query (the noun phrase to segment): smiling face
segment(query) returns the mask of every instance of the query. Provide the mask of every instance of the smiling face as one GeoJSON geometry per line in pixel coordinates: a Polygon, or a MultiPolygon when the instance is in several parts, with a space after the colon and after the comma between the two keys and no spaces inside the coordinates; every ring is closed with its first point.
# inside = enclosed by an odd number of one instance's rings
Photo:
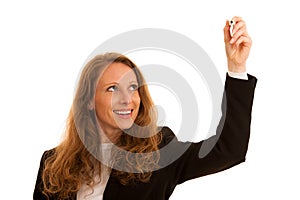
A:
{"type": "Polygon", "coordinates": [[[107,136],[111,139],[115,137],[121,133],[123,129],[127,129],[131,127],[135,120],[138,114],[139,110],[140,102],[140,98],[138,90],[139,85],[138,84],[137,78],[133,70],[128,66],[122,63],[111,63],[105,70],[101,75],[96,88],[95,99],[95,108],[98,121],[102,129],[107,136]]]}

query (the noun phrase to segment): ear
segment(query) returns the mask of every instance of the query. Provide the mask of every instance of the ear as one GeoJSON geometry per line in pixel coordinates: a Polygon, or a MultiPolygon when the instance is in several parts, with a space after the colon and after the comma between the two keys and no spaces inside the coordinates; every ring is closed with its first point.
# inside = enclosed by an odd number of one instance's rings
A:
{"type": "Polygon", "coordinates": [[[88,107],[88,111],[89,109],[90,111],[95,109],[95,106],[93,101],[90,101],[87,106],[88,107]]]}

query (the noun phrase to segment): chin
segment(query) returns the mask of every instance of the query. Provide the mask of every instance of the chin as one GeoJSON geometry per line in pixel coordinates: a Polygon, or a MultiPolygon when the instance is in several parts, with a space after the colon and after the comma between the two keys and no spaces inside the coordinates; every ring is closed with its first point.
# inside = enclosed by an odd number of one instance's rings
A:
{"type": "Polygon", "coordinates": [[[119,122],[118,125],[118,127],[122,130],[130,129],[132,127],[133,123],[134,122],[119,122]]]}

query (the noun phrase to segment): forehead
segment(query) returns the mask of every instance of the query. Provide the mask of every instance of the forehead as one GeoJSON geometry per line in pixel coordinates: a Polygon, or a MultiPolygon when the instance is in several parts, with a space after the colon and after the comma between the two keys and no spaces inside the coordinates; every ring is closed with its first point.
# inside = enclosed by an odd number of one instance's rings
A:
{"type": "Polygon", "coordinates": [[[106,68],[103,73],[100,74],[99,81],[100,84],[104,84],[112,82],[119,82],[117,83],[132,81],[137,81],[136,75],[135,74],[133,70],[128,66],[122,63],[113,63],[106,67],[106,68]]]}

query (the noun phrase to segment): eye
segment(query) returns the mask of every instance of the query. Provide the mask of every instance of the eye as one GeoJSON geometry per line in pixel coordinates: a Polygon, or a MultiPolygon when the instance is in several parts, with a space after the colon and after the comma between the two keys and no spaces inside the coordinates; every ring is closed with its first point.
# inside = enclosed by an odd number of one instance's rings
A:
{"type": "Polygon", "coordinates": [[[138,85],[134,84],[132,84],[131,86],[130,84],[129,90],[134,91],[138,89],[138,85]]]}
{"type": "Polygon", "coordinates": [[[108,93],[109,92],[113,92],[118,90],[118,87],[114,85],[107,88],[108,93]]]}

